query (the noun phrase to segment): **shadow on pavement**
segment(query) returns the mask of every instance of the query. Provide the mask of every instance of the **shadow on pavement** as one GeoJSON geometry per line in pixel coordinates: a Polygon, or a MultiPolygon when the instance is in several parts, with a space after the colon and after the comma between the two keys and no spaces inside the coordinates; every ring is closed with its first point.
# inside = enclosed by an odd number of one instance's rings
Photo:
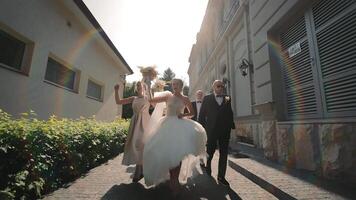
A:
{"type": "MultiPolygon", "coordinates": [[[[284,165],[280,163],[274,162],[265,158],[262,151],[253,147],[239,143],[234,149],[230,149],[229,156],[236,158],[248,158],[258,162],[259,163],[277,170],[289,175],[317,186],[326,190],[337,194],[346,198],[356,199],[356,186],[351,186],[346,184],[339,181],[327,179],[321,177],[316,174],[316,172],[305,170],[300,169],[296,169],[285,164],[284,165]]],[[[230,160],[228,165],[233,168],[236,172],[242,173],[240,169],[239,171],[235,165],[234,167],[234,162],[230,160]]]]}
{"type": "Polygon", "coordinates": [[[173,197],[168,186],[168,184],[164,183],[159,185],[155,187],[147,188],[140,183],[135,183],[115,185],[102,197],[102,200],[164,200],[171,199],[194,200],[206,199],[211,200],[240,200],[241,198],[231,189],[217,184],[213,178],[204,174],[197,176],[193,179],[188,180],[187,184],[182,185],[182,190],[179,196],[176,198],[173,197]]]}

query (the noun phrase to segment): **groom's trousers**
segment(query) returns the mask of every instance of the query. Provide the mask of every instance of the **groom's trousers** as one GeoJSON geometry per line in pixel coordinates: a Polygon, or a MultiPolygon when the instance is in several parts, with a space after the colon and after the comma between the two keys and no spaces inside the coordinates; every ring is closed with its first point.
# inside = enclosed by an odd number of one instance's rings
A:
{"type": "Polygon", "coordinates": [[[223,137],[224,138],[220,138],[208,137],[207,144],[207,152],[208,156],[207,161],[207,169],[211,171],[211,162],[213,158],[217,145],[218,143],[219,150],[219,154],[218,173],[218,177],[223,178],[225,177],[227,165],[228,150],[229,142],[229,138],[223,137]]]}

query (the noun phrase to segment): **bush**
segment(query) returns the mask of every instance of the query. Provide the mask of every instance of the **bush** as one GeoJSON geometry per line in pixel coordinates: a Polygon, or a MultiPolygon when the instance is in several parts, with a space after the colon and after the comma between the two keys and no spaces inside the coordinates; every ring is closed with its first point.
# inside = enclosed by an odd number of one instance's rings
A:
{"type": "Polygon", "coordinates": [[[109,123],[99,122],[92,119],[88,119],[82,118],[77,120],[59,119],[53,116],[48,121],[38,120],[33,112],[29,114],[24,113],[21,119],[12,119],[10,115],[4,112],[0,108],[0,199],[34,199],[59,187],[66,183],[74,180],[90,169],[99,165],[111,158],[122,152],[124,142],[125,142],[129,121],[119,120],[109,123]]]}

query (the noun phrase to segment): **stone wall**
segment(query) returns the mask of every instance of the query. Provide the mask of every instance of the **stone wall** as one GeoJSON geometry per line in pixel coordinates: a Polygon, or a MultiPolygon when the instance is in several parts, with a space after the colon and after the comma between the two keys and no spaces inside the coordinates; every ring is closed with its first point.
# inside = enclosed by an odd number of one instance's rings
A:
{"type": "Polygon", "coordinates": [[[356,183],[356,123],[326,123],[321,122],[317,123],[301,123],[295,124],[281,123],[277,123],[276,137],[278,161],[284,164],[288,167],[314,171],[325,178],[341,180],[350,183],[356,183]]]}
{"type": "Polygon", "coordinates": [[[276,121],[274,120],[271,120],[267,121],[263,121],[260,126],[261,126],[262,142],[262,146],[265,155],[268,159],[275,160],[277,159],[277,155],[276,136],[276,121]]]}
{"type": "Polygon", "coordinates": [[[235,121],[236,129],[231,131],[231,142],[234,143],[242,141],[238,137],[243,137],[253,141],[253,145],[257,148],[260,148],[264,150],[265,155],[268,159],[275,160],[277,159],[276,133],[276,120],[271,120],[260,122],[239,121],[235,121]]]}
{"type": "Polygon", "coordinates": [[[322,124],[318,125],[319,129],[320,146],[321,158],[321,171],[324,176],[329,178],[338,179],[344,179],[349,182],[353,182],[356,183],[356,123],[353,124],[350,123],[346,124],[322,124]]]}
{"type": "Polygon", "coordinates": [[[286,166],[291,168],[295,166],[295,162],[296,162],[294,150],[295,149],[294,144],[294,135],[290,133],[292,133],[292,125],[277,125],[276,139],[278,160],[279,162],[286,165],[286,166]]]}
{"type": "Polygon", "coordinates": [[[234,124],[236,124],[236,132],[237,136],[244,137],[251,139],[253,139],[253,137],[252,124],[248,123],[240,122],[242,121],[238,121],[234,124]]]}
{"type": "Polygon", "coordinates": [[[233,132],[231,134],[234,141],[235,142],[239,142],[238,136],[239,137],[244,137],[251,141],[253,141],[253,145],[257,148],[262,148],[262,138],[260,133],[261,127],[260,123],[256,122],[243,121],[239,120],[237,121],[235,121],[236,129],[231,131],[233,132]]]}

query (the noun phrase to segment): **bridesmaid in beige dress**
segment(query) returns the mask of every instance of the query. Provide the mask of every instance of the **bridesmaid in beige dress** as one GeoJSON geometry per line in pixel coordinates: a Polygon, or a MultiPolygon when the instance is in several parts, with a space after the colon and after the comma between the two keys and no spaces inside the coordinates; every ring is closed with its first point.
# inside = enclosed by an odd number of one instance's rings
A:
{"type": "Polygon", "coordinates": [[[150,117],[149,112],[150,103],[148,101],[148,97],[144,94],[144,90],[142,82],[137,82],[136,85],[137,96],[133,96],[126,98],[120,99],[118,92],[120,86],[115,84],[115,97],[116,103],[120,105],[132,103],[133,115],[130,124],[127,138],[124,149],[124,154],[122,164],[127,166],[136,164],[135,172],[133,178],[133,182],[137,182],[143,178],[143,168],[142,161],[143,163],[144,134],[146,131],[150,117]]]}

